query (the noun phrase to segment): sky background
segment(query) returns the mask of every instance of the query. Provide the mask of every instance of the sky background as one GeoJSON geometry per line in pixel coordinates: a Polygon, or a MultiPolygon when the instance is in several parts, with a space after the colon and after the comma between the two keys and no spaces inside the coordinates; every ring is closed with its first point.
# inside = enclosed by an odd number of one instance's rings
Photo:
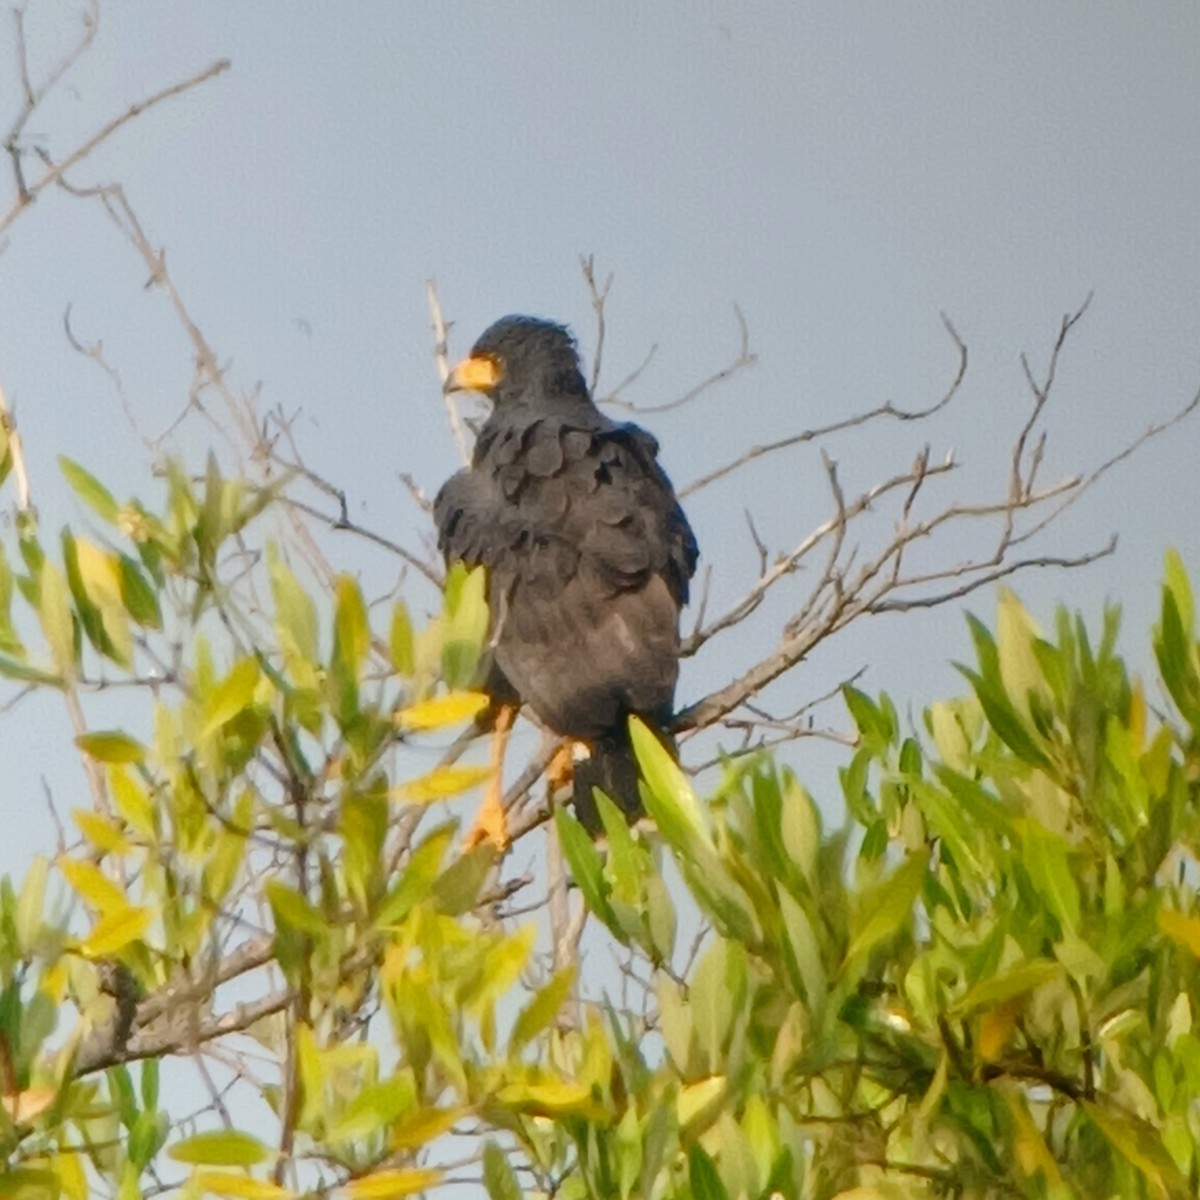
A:
{"type": "MultiPolygon", "coordinates": [[[[418,550],[429,528],[396,476],[406,470],[431,493],[458,464],[437,388],[423,282],[436,277],[457,355],[499,314],[523,310],[571,323],[590,355],[595,329],[578,262],[585,253],[613,274],[605,373],[610,385],[660,347],[628,399],[647,406],[673,399],[736,355],[735,301],[744,312],[759,365],[679,411],[644,418],[680,486],[752,445],[884,403],[923,408],[943,393],[957,366],[943,311],[970,348],[970,369],[958,402],[930,426],[875,425],[826,441],[848,492],[904,468],[927,440],[936,460],[953,447],[964,469],[938,493],[950,501],[996,491],[1030,402],[1019,354],[1043,367],[1063,315],[1095,295],[1063,358],[1049,416],[1045,480],[1088,470],[1185,403],[1200,385],[1200,71],[1200,7],[1190,2],[825,3],[718,1],[296,4],[263,0],[124,0],[103,6],[95,46],[31,123],[27,136],[60,156],[133,102],[226,56],[232,71],[128,125],[74,175],[78,184],[120,179],[186,301],[243,392],[261,384],[262,405],[301,412],[296,434],[309,466],[348,490],[354,517],[418,550]]],[[[45,529],[81,517],[53,461],[60,452],[80,460],[122,495],[151,491],[149,457],[98,369],[68,348],[61,323],[68,304],[79,336],[102,340],[140,427],[157,435],[182,411],[192,376],[191,348],[141,264],[97,206],[48,193],[13,226],[0,257],[0,380],[17,411],[45,529]]],[[[1193,419],[1104,479],[1041,544],[1046,553],[1077,554],[1120,534],[1118,554],[1082,572],[1024,575],[1015,586],[1042,623],[1060,601],[1095,618],[1107,597],[1124,603],[1126,653],[1145,668],[1164,549],[1175,544],[1200,580],[1200,421],[1193,419]]],[[[739,473],[688,505],[712,580],[712,612],[744,592],[757,570],[744,510],[773,551],[789,548],[831,511],[815,445],[739,473]]],[[[970,655],[964,621],[946,610],[864,623],[826,646],[775,693],[780,707],[794,707],[866,664],[865,689],[890,691],[904,711],[962,687],[949,661],[970,655]]],[[[0,846],[0,870],[21,874],[31,852],[53,848],[39,780],[47,775],[69,809],[83,781],[61,762],[65,721],[55,705],[25,704],[0,723],[7,768],[2,807],[21,816],[0,846]]],[[[695,698],[771,647],[776,628],[753,624],[686,666],[680,699],[695,698]]],[[[32,0],[27,20],[35,76],[63,53],[79,7],[32,0]]],[[[0,24],[0,127],[19,104],[11,24],[0,24]]],[[[339,565],[393,579],[356,541],[336,547],[339,565]]],[[[174,446],[199,464],[214,434],[194,421],[174,446]]],[[[790,755],[802,774],[829,766],[808,742],[790,755]]],[[[0,213],[12,199],[6,161],[0,174],[0,213]]],[[[944,562],[968,552],[970,539],[946,543],[944,562]]],[[[995,597],[980,592],[970,607],[990,615],[995,597]]]]}

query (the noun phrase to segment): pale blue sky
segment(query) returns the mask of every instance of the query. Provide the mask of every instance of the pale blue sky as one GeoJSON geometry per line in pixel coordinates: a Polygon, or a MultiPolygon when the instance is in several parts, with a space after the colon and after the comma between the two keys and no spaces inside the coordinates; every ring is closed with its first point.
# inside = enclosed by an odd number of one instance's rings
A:
{"type": "MultiPolygon", "coordinates": [[[[848,488],[904,466],[926,437],[965,463],[946,494],[967,496],[1005,467],[1007,444],[1028,403],[1017,360],[1023,349],[1041,364],[1063,313],[1097,293],[1061,367],[1045,477],[1081,470],[1181,404],[1200,383],[1200,138],[1199,10],[1195,5],[727,3],[305,4],[123,1],[104,8],[94,51],[31,126],[58,154],[133,101],[226,55],[233,71],[134,123],[97,154],[79,180],[121,178],[191,307],[244,390],[261,380],[265,404],[305,410],[297,430],[312,465],[349,488],[359,517],[416,546],[421,525],[394,472],[408,469],[431,491],[456,464],[433,374],[422,281],[436,275],[460,352],[495,315],[518,309],[570,321],[589,350],[594,331],[576,260],[586,252],[617,274],[609,311],[610,382],[659,344],[659,356],[630,398],[649,404],[673,398],[736,351],[732,301],[744,309],[761,364],[685,410],[647,419],[679,484],[747,445],[891,399],[914,408],[941,394],[955,362],[938,313],[950,315],[972,350],[972,366],[959,406],[934,428],[876,427],[831,443],[848,488]]],[[[81,336],[102,339],[142,425],[156,433],[181,409],[191,377],[190,349],[137,261],[97,209],[50,194],[16,224],[0,263],[0,376],[18,411],[47,528],[75,514],[51,462],[62,451],[133,491],[143,484],[145,455],[97,370],[65,347],[60,318],[69,302],[81,336]]],[[[1196,422],[1151,447],[1082,502],[1045,549],[1069,553],[1121,533],[1118,556],[1083,573],[1028,577],[1018,586],[1044,618],[1057,597],[1095,613],[1105,595],[1125,601],[1129,651],[1141,661],[1166,544],[1200,565],[1196,422]]],[[[719,602],[743,590],[755,565],[740,514],[748,506],[773,550],[790,545],[829,511],[812,447],[711,489],[690,506],[719,602]]],[[[868,683],[917,700],[956,684],[945,661],[966,652],[961,622],[941,616],[877,622],[831,645],[789,683],[797,700],[868,661],[868,683]]],[[[711,686],[774,633],[765,627],[689,666],[684,697],[711,686]]],[[[59,54],[72,4],[33,0],[29,21],[35,65],[59,54]]],[[[3,35],[0,112],[16,103],[11,38],[3,35]]],[[[207,434],[195,425],[182,449],[201,455],[207,434]]]]}
{"type": "MultiPolygon", "coordinates": [[[[431,492],[456,465],[435,381],[422,283],[436,275],[458,352],[494,317],[516,309],[569,321],[590,351],[594,328],[576,262],[586,252],[617,274],[608,314],[610,383],[659,343],[658,359],[629,398],[651,405],[675,397],[736,352],[733,301],[745,311],[760,365],[683,411],[647,419],[679,484],[749,445],[884,402],[920,408],[942,393],[956,363],[938,313],[947,312],[970,347],[973,363],[958,407],[931,428],[876,427],[830,443],[848,489],[904,467],[927,438],[938,456],[953,445],[965,468],[944,494],[967,497],[1000,474],[1029,399],[1017,361],[1023,349],[1042,365],[1062,314],[1096,294],[1059,371],[1045,478],[1085,469],[1179,406],[1200,386],[1200,71],[1200,8],[1191,2],[821,3],[331,3],[123,0],[104,6],[95,49],[31,127],[60,155],[130,102],[226,56],[232,72],[134,123],[98,153],[76,180],[121,179],[186,299],[243,390],[261,380],[265,405],[305,410],[297,431],[312,466],[349,489],[357,516],[415,547],[422,527],[394,473],[409,470],[431,492]]],[[[60,451],[81,460],[123,492],[145,488],[145,456],[100,373],[66,348],[60,322],[69,302],[81,336],[102,339],[145,428],[159,432],[183,406],[191,376],[190,349],[133,255],[97,209],[50,194],[16,224],[0,261],[0,379],[17,407],[47,530],[78,514],[52,464],[60,451]]],[[[1175,543],[1200,579],[1200,422],[1149,447],[1079,504],[1044,549],[1069,554],[1122,535],[1117,556],[1082,573],[1024,577],[1016,586],[1043,620],[1059,598],[1094,615],[1107,595],[1125,602],[1127,651],[1144,664],[1165,546],[1175,543]]],[[[816,450],[810,447],[708,491],[690,508],[719,603],[744,591],[755,567],[741,512],[748,506],[772,549],[784,549],[829,513],[816,450]]],[[[960,686],[947,661],[969,653],[961,618],[945,613],[869,623],[827,647],[785,685],[795,704],[867,662],[865,686],[916,704],[960,686]]],[[[51,847],[37,778],[62,754],[60,714],[45,704],[11,714],[4,807],[30,817],[0,849],[0,869],[19,872],[33,847],[51,847]]],[[[693,698],[768,644],[775,631],[761,626],[687,667],[681,699],[693,698]]],[[[73,4],[30,0],[35,63],[59,54],[73,4]]],[[[0,32],[0,126],[17,101],[11,26],[0,32]]],[[[198,458],[207,447],[196,425],[181,449],[198,458]]],[[[353,567],[360,548],[345,542],[343,564],[353,567]]]]}

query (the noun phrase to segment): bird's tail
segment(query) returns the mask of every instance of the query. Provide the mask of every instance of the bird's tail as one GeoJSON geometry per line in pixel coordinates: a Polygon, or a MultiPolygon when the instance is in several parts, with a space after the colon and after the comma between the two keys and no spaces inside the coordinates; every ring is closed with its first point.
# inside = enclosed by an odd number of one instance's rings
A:
{"type": "MultiPolygon", "coordinates": [[[[621,809],[629,824],[636,822],[644,813],[638,783],[640,775],[627,728],[624,722],[618,729],[591,743],[591,757],[576,763],[574,769],[573,804],[576,816],[587,832],[596,838],[605,832],[592,788],[599,788],[621,809]]],[[[673,740],[659,731],[654,730],[673,756],[675,752],[673,740]]]]}

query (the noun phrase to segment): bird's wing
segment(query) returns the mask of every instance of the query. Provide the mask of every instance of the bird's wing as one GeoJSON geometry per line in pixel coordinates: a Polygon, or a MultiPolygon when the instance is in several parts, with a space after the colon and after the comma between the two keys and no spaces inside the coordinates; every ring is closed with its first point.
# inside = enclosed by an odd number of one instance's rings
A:
{"type": "Polygon", "coordinates": [[[685,604],[698,555],[696,541],[669,480],[657,460],[657,443],[651,435],[632,424],[621,424],[595,434],[589,456],[596,486],[591,501],[573,513],[586,559],[616,591],[641,586],[650,574],[664,578],[678,608],[685,604]]]}
{"type": "Polygon", "coordinates": [[[492,473],[476,468],[459,470],[445,483],[435,499],[433,513],[438,535],[438,546],[447,563],[462,562],[472,567],[482,565],[493,568],[504,547],[503,526],[513,515],[498,489],[498,481],[492,473]]]}
{"type": "Polygon", "coordinates": [[[554,588],[584,570],[599,589],[611,594],[642,587],[652,574],[663,577],[678,607],[684,605],[697,557],[696,542],[667,476],[658,463],[656,439],[634,425],[612,423],[598,413],[584,419],[554,415],[498,422],[482,442],[473,467],[453,475],[438,495],[434,510],[440,548],[448,560],[489,567],[495,588],[506,588],[514,581],[554,588]]]}

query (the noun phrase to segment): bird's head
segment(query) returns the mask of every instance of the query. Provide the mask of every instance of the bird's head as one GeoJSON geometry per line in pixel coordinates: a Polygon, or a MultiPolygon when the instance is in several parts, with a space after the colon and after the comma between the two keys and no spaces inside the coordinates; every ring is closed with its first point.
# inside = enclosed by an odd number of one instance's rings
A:
{"type": "Polygon", "coordinates": [[[511,315],[496,321],[477,340],[470,353],[447,377],[444,387],[445,392],[470,391],[484,394],[498,406],[558,396],[578,396],[587,399],[587,388],[580,367],[576,342],[567,328],[547,320],[525,316],[511,315]]]}

